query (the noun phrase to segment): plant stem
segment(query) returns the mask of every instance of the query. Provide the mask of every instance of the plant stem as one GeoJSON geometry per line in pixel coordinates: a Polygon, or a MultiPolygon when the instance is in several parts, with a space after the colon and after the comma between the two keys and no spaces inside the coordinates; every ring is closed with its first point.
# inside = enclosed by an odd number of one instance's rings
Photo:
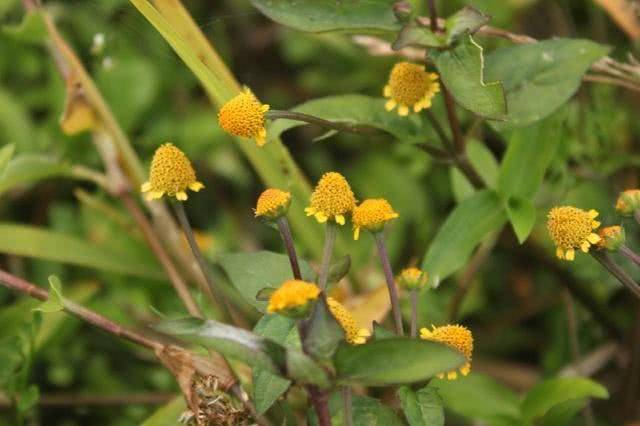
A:
{"type": "Polygon", "coordinates": [[[296,251],[288,221],[286,216],[281,216],[277,221],[278,228],[282,237],[289,259],[294,278],[298,280],[302,279],[296,251]]]}
{"type": "Polygon", "coordinates": [[[623,244],[620,248],[619,250],[621,254],[630,260],[635,264],[640,267],[640,255],[639,255],[632,250],[627,246],[623,244]]]}
{"type": "Polygon", "coordinates": [[[306,386],[318,418],[318,426],[331,426],[331,420],[330,413],[328,405],[328,396],[325,392],[321,391],[318,387],[313,385],[306,386]]]}
{"type": "Polygon", "coordinates": [[[264,115],[269,119],[273,120],[280,119],[287,119],[305,122],[306,123],[318,125],[318,126],[344,132],[360,134],[375,134],[380,132],[376,128],[364,125],[358,125],[345,122],[339,122],[327,120],[311,115],[293,111],[270,110],[264,115]]]}
{"type": "Polygon", "coordinates": [[[418,305],[418,300],[419,292],[416,290],[410,290],[411,310],[411,314],[410,337],[417,337],[417,327],[418,305]]]}
{"type": "Polygon", "coordinates": [[[428,0],[428,4],[430,20],[430,30],[435,33],[438,29],[437,20],[437,12],[436,7],[435,0],[428,0]]]}
{"type": "Polygon", "coordinates": [[[443,84],[442,91],[444,97],[447,115],[448,120],[450,124],[451,131],[453,138],[453,144],[455,152],[459,154],[465,152],[464,136],[462,132],[455,108],[455,102],[452,96],[446,87],[443,84]]]}
{"type": "Polygon", "coordinates": [[[376,244],[380,260],[382,264],[388,289],[395,326],[396,330],[396,334],[400,336],[404,335],[402,319],[399,302],[395,281],[385,244],[383,232],[373,233],[376,244]]]}
{"type": "Polygon", "coordinates": [[[345,386],[341,389],[343,401],[343,418],[344,426],[353,426],[352,405],[352,394],[351,387],[345,386]]]}
{"type": "Polygon", "coordinates": [[[192,252],[207,283],[205,290],[209,297],[213,299],[220,309],[223,317],[228,323],[233,323],[233,318],[230,312],[225,299],[219,292],[214,283],[209,269],[205,259],[195,239],[192,229],[182,202],[177,201],[171,203],[175,213],[187,239],[192,252]]]}
{"type": "Polygon", "coordinates": [[[610,257],[608,253],[606,253],[595,251],[590,251],[593,257],[601,263],[614,277],[637,297],[640,299],[640,286],[610,257]]]}
{"type": "Polygon", "coordinates": [[[634,215],[635,220],[640,224],[640,210],[635,210],[633,215],[634,215]]]}
{"type": "Polygon", "coordinates": [[[326,224],[326,229],[325,240],[318,281],[318,284],[322,291],[326,290],[329,270],[337,233],[337,224],[333,221],[328,221],[326,224]]]}

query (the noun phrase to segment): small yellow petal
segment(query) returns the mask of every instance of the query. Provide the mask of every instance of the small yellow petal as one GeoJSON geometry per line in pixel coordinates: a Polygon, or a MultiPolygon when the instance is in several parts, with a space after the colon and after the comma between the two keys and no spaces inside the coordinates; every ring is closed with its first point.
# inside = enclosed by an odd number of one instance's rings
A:
{"type": "Polygon", "coordinates": [[[409,113],[409,108],[405,105],[400,105],[398,109],[398,115],[403,116],[407,116],[409,113]]]}
{"type": "Polygon", "coordinates": [[[182,201],[186,201],[188,198],[187,193],[183,191],[179,192],[178,191],[175,195],[176,199],[182,201]]]}
{"type": "Polygon", "coordinates": [[[558,247],[556,249],[556,256],[560,259],[564,259],[564,250],[562,248],[558,247]]]}
{"type": "Polygon", "coordinates": [[[323,223],[327,222],[328,218],[326,215],[321,212],[316,212],[314,216],[319,223],[323,223]]]}
{"type": "Polygon", "coordinates": [[[592,209],[588,211],[588,213],[589,217],[593,219],[597,217],[599,214],[596,210],[592,209]]]}
{"type": "Polygon", "coordinates": [[[199,192],[200,190],[204,188],[204,185],[200,182],[197,181],[190,184],[189,185],[189,189],[190,189],[195,192],[199,192]]]}
{"type": "Polygon", "coordinates": [[[360,227],[355,227],[354,230],[354,234],[353,236],[355,241],[359,240],[360,231],[360,227]]]}
{"type": "Polygon", "coordinates": [[[392,100],[390,100],[386,102],[385,107],[386,110],[389,111],[393,110],[397,105],[396,101],[392,100]]]}
{"type": "Polygon", "coordinates": [[[601,238],[598,234],[592,233],[587,238],[590,243],[594,244],[598,243],[601,239],[601,238]]]}
{"type": "Polygon", "coordinates": [[[141,185],[141,192],[146,192],[150,191],[152,187],[150,182],[146,182],[141,185]]]}
{"type": "Polygon", "coordinates": [[[590,245],[589,241],[584,241],[581,245],[580,247],[581,249],[584,253],[588,253],[590,246],[590,245]]]}
{"type": "Polygon", "coordinates": [[[573,261],[575,258],[575,251],[572,247],[571,249],[566,250],[565,256],[566,260],[571,261],[573,261]]]}
{"type": "Polygon", "coordinates": [[[344,225],[346,221],[345,222],[345,217],[342,215],[336,215],[335,218],[336,223],[341,224],[339,225],[344,225]]]}
{"type": "Polygon", "coordinates": [[[601,224],[601,222],[597,221],[592,221],[592,225],[591,223],[592,229],[594,229],[598,228],[601,224]]]}
{"type": "Polygon", "coordinates": [[[164,192],[162,191],[153,191],[149,193],[150,200],[151,199],[161,199],[164,194],[164,192]]]}
{"type": "Polygon", "coordinates": [[[306,216],[313,216],[316,212],[316,210],[312,207],[306,207],[304,210],[306,216]]]}
{"type": "Polygon", "coordinates": [[[269,111],[270,107],[271,106],[267,104],[263,104],[262,107],[262,112],[266,112],[269,111]]]}
{"type": "Polygon", "coordinates": [[[453,380],[457,379],[457,373],[455,371],[451,371],[447,373],[447,379],[449,380],[453,380]]]}
{"type": "Polygon", "coordinates": [[[385,85],[383,89],[383,96],[388,98],[389,97],[391,96],[391,87],[389,85],[385,85]]]}

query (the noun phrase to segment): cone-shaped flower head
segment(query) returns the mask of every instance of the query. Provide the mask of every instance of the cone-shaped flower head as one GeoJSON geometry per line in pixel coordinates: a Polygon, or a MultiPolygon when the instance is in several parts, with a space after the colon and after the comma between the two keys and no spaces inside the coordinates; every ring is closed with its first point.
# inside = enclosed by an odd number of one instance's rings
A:
{"type": "Polygon", "coordinates": [[[332,220],[341,225],[345,225],[345,215],[352,212],[355,207],[356,203],[355,197],[347,180],[340,174],[336,172],[329,172],[324,174],[313,191],[311,198],[310,206],[305,209],[307,216],[314,216],[318,222],[323,223],[328,220],[332,220]]]}
{"type": "Polygon", "coordinates": [[[403,269],[398,277],[398,282],[400,286],[408,290],[418,290],[424,287],[428,280],[428,273],[414,267],[403,269]]]}
{"type": "Polygon", "coordinates": [[[301,280],[287,280],[278,289],[274,291],[269,300],[267,311],[270,313],[276,313],[295,318],[302,318],[308,314],[313,301],[317,299],[320,293],[320,288],[313,283],[306,282],[301,280]]]}
{"type": "Polygon", "coordinates": [[[187,200],[187,189],[197,192],[205,186],[202,183],[196,180],[196,175],[190,161],[182,151],[169,142],[160,146],[156,151],[153,157],[150,170],[149,180],[142,185],[141,191],[147,194],[147,199],[151,200],[160,198],[164,195],[175,198],[181,201],[187,200]]]}
{"type": "Polygon", "coordinates": [[[625,244],[626,240],[625,230],[620,226],[615,225],[602,228],[599,233],[601,239],[598,243],[598,247],[606,249],[610,251],[617,251],[625,244]]]}
{"type": "Polygon", "coordinates": [[[600,223],[594,219],[598,216],[598,211],[592,210],[586,211],[581,209],[569,206],[564,206],[560,207],[555,207],[549,211],[548,216],[547,227],[550,235],[556,246],[556,253],[558,258],[572,261],[575,257],[575,249],[580,248],[583,252],[587,253],[591,245],[600,242],[600,236],[592,231],[600,227],[600,223]]]}
{"type": "Polygon", "coordinates": [[[366,338],[370,336],[369,330],[358,327],[352,314],[339,302],[331,297],[327,297],[327,303],[330,311],[336,320],[344,330],[346,341],[351,344],[357,345],[366,343],[366,338]]]}
{"type": "MultiPolygon", "coordinates": [[[[442,343],[454,349],[463,354],[466,360],[465,364],[459,368],[459,372],[464,376],[468,375],[471,370],[471,365],[473,349],[473,337],[471,331],[465,327],[460,325],[444,325],[446,326],[436,327],[432,326],[432,331],[427,328],[422,328],[420,337],[423,339],[442,343]]],[[[437,376],[440,378],[445,378],[449,380],[456,380],[458,371],[454,370],[446,373],[442,373],[437,376]]]]}
{"type": "Polygon", "coordinates": [[[615,208],[618,213],[624,216],[629,216],[633,215],[636,210],[640,210],[640,189],[629,189],[631,190],[626,190],[621,193],[620,194],[617,200],[615,208]]]}
{"type": "Polygon", "coordinates": [[[270,188],[262,192],[257,201],[255,212],[255,217],[263,217],[270,220],[276,220],[285,215],[289,208],[291,201],[291,193],[274,188],[270,188]]]}
{"type": "Polygon", "coordinates": [[[355,240],[359,239],[360,230],[364,229],[374,233],[382,230],[386,222],[399,217],[387,200],[383,199],[366,199],[353,210],[352,216],[354,235],[355,240]]]}
{"type": "Polygon", "coordinates": [[[431,108],[432,100],[436,93],[440,91],[440,87],[437,74],[426,72],[423,65],[414,64],[406,62],[401,62],[394,65],[389,76],[388,83],[384,86],[383,93],[384,97],[389,99],[385,106],[386,110],[390,111],[397,107],[399,116],[405,116],[409,114],[410,110],[417,113],[424,109],[431,108]]]}
{"type": "Polygon", "coordinates": [[[269,109],[269,105],[263,104],[257,99],[250,89],[245,87],[243,91],[223,105],[218,114],[218,120],[221,127],[227,132],[233,135],[248,138],[254,139],[258,146],[263,146],[266,142],[265,114],[269,109]]]}

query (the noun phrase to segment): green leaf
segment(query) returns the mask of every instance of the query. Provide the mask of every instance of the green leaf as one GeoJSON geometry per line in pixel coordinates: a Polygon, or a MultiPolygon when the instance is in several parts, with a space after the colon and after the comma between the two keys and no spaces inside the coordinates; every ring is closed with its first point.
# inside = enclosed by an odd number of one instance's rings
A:
{"type": "Polygon", "coordinates": [[[34,385],[29,385],[21,392],[20,392],[16,406],[17,410],[22,413],[26,412],[36,405],[39,399],[40,395],[38,386],[34,385]]]}
{"type": "Polygon", "coordinates": [[[148,258],[141,256],[134,256],[130,253],[121,253],[72,236],[35,227],[9,223],[0,223],[0,253],[5,253],[78,265],[118,273],[146,278],[159,279],[165,278],[160,267],[148,258]]]}
{"type": "Polygon", "coordinates": [[[404,47],[411,46],[417,46],[437,48],[449,46],[455,42],[462,36],[475,33],[481,27],[489,22],[490,17],[470,6],[466,6],[446,19],[444,32],[433,33],[429,26],[421,26],[411,23],[403,27],[392,46],[394,50],[398,50],[404,47]]]}
{"type": "Polygon", "coordinates": [[[50,313],[62,311],[64,307],[64,302],[62,298],[62,286],[58,277],[53,275],[48,278],[50,287],[49,292],[49,297],[46,301],[41,304],[33,310],[39,311],[45,313],[50,313]]]}
{"type": "Polygon", "coordinates": [[[270,287],[266,287],[260,290],[259,290],[255,297],[256,301],[268,302],[271,296],[276,290],[276,288],[270,287]]]}
{"type": "Polygon", "coordinates": [[[379,323],[374,321],[373,324],[373,339],[381,339],[392,338],[396,337],[396,334],[380,325],[379,323]]]}
{"type": "Polygon", "coordinates": [[[558,38],[534,43],[514,45],[497,49],[486,57],[485,77],[491,81],[498,80],[502,82],[507,97],[508,113],[506,122],[495,122],[491,125],[499,130],[530,124],[551,114],[569,99],[577,90],[580,85],[582,77],[589,68],[591,64],[608,53],[609,47],[587,40],[558,38]]]}
{"type": "Polygon", "coordinates": [[[5,170],[7,166],[13,155],[15,148],[15,144],[9,144],[0,148],[0,180],[3,178],[5,170]]]}
{"type": "Polygon", "coordinates": [[[253,5],[272,20],[300,31],[311,32],[348,31],[361,33],[366,32],[396,31],[400,27],[394,14],[392,8],[394,0],[361,0],[339,1],[309,0],[250,0],[253,5]]]}
{"type": "MultiPolygon", "coordinates": [[[[353,426],[403,426],[402,422],[390,407],[384,405],[374,398],[365,396],[352,395],[352,414],[353,426]]],[[[331,424],[337,426],[345,424],[343,412],[344,408],[342,397],[340,391],[332,394],[329,400],[329,410],[331,414],[331,424]]],[[[317,416],[314,410],[309,409],[309,426],[318,426],[317,416]]]]}
{"type": "Polygon", "coordinates": [[[535,225],[536,217],[536,211],[534,206],[531,201],[514,197],[510,197],[505,203],[506,212],[519,243],[522,244],[527,238],[535,225]]]}
{"type": "Polygon", "coordinates": [[[428,250],[421,269],[429,271],[431,278],[441,281],[464,265],[475,248],[486,236],[502,227],[506,221],[506,216],[500,199],[495,192],[488,190],[483,190],[466,199],[455,208],[441,227],[428,250]]]}
{"type": "Polygon", "coordinates": [[[337,283],[348,274],[351,266],[351,255],[346,255],[331,263],[328,274],[328,283],[337,283]]]}
{"type": "Polygon", "coordinates": [[[38,44],[43,43],[47,37],[47,29],[42,13],[35,11],[26,13],[21,22],[16,25],[6,25],[2,26],[2,32],[3,34],[23,43],[38,44]]]}
{"type": "Polygon", "coordinates": [[[412,391],[408,386],[404,386],[399,389],[398,393],[401,403],[402,408],[408,421],[410,426],[444,426],[444,411],[442,399],[435,388],[429,387],[425,387],[416,392],[412,391]]]}
{"type": "Polygon", "coordinates": [[[428,385],[437,389],[443,400],[446,408],[470,420],[483,422],[490,426],[510,424],[514,426],[519,425],[520,415],[520,402],[518,396],[512,391],[485,375],[472,372],[467,376],[452,381],[444,380],[434,380],[428,385]]]}
{"type": "Polygon", "coordinates": [[[324,297],[320,297],[318,301],[314,305],[312,313],[308,320],[304,321],[303,326],[305,330],[302,334],[306,337],[303,342],[304,351],[318,359],[325,360],[331,357],[334,353],[339,343],[345,339],[345,333],[334,317],[331,313],[324,297]]]}
{"type": "Polygon", "coordinates": [[[187,408],[186,403],[183,397],[180,396],[173,399],[168,403],[158,409],[139,426],[176,426],[180,425],[179,419],[181,415],[187,408]]]}
{"type": "MultiPolygon", "coordinates": [[[[470,162],[473,165],[489,188],[495,188],[498,175],[498,164],[492,152],[481,142],[471,139],[467,145],[467,154],[470,162]]],[[[476,191],[465,176],[456,168],[451,167],[450,172],[453,193],[456,201],[460,202],[474,194],[476,191]]]]}
{"type": "MultiPolygon", "coordinates": [[[[358,125],[373,127],[388,133],[402,142],[417,143],[426,141],[430,126],[425,115],[413,114],[408,117],[400,117],[397,113],[385,111],[385,100],[381,98],[352,94],[326,97],[312,100],[299,105],[292,109],[294,111],[313,115],[326,120],[351,123],[358,125]]],[[[278,119],[268,126],[269,139],[276,139],[284,132],[290,129],[307,124],[303,122],[284,119],[278,119]]]]}
{"type": "Polygon", "coordinates": [[[568,426],[580,411],[585,407],[588,402],[587,398],[581,398],[567,401],[559,404],[550,409],[545,416],[535,422],[536,426],[568,426]]]}
{"type": "MultiPolygon", "coordinates": [[[[236,253],[224,254],[219,257],[219,262],[232,283],[247,302],[262,312],[266,311],[267,301],[256,301],[256,294],[265,287],[279,288],[283,282],[293,278],[288,257],[282,254],[264,251],[249,253],[236,253]]],[[[303,279],[313,281],[315,273],[306,261],[299,261],[303,279]]]]}
{"type": "MultiPolygon", "coordinates": [[[[256,409],[260,414],[265,413],[278,398],[289,388],[291,381],[259,368],[253,368],[253,392],[256,409]]],[[[267,314],[260,319],[254,328],[254,333],[260,336],[269,338],[281,344],[296,346],[292,341],[296,341],[299,347],[299,338],[294,320],[277,314],[267,314]]]]}
{"type": "Polygon", "coordinates": [[[44,179],[56,177],[74,177],[73,166],[70,164],[39,155],[27,154],[13,158],[7,165],[5,169],[4,174],[0,175],[0,194],[5,192],[18,186],[34,183],[44,179]]]}
{"type": "Polygon", "coordinates": [[[535,420],[544,416],[554,407],[565,402],[583,398],[592,397],[605,399],[609,397],[607,389],[601,385],[589,379],[577,377],[571,378],[556,378],[547,380],[540,383],[529,391],[522,402],[522,408],[523,424],[528,425],[532,424],[535,420]]]}
{"type": "Polygon", "coordinates": [[[386,339],[374,340],[364,345],[351,345],[343,343],[339,347],[334,358],[334,363],[338,379],[343,383],[359,384],[374,386],[381,386],[395,384],[413,383],[430,378],[436,374],[458,368],[464,361],[464,357],[458,352],[442,344],[424,340],[396,337],[386,339]]]}
{"type": "Polygon", "coordinates": [[[476,114],[485,118],[502,120],[506,117],[507,109],[504,90],[501,83],[494,78],[486,77],[490,83],[486,83],[483,74],[483,50],[470,36],[463,40],[453,49],[445,51],[434,51],[430,53],[434,60],[443,83],[450,92],[458,104],[476,114]]]}

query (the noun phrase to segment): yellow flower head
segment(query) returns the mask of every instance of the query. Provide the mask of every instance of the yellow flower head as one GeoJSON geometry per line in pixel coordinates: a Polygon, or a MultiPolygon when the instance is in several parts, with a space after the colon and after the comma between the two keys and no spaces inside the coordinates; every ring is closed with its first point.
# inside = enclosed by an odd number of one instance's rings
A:
{"type": "Polygon", "coordinates": [[[328,220],[332,220],[341,225],[345,225],[345,214],[352,212],[356,205],[356,200],[350,186],[344,176],[336,172],[328,172],[323,175],[312,194],[310,206],[305,209],[307,216],[314,216],[318,222],[323,223],[328,220]]]}
{"type": "Polygon", "coordinates": [[[262,192],[257,201],[255,212],[255,217],[264,217],[271,220],[275,220],[283,216],[288,211],[291,201],[291,193],[274,188],[270,188],[262,192]]]}
{"type": "Polygon", "coordinates": [[[204,186],[201,182],[197,181],[195,173],[190,161],[182,151],[169,142],[160,146],[156,151],[153,157],[150,170],[149,180],[142,185],[141,191],[147,193],[147,200],[158,199],[165,195],[172,197],[172,196],[181,201],[187,200],[187,189],[197,192],[201,190],[204,186]]]}
{"type": "Polygon", "coordinates": [[[602,228],[599,232],[600,240],[598,243],[598,247],[606,249],[610,251],[617,251],[625,244],[626,240],[626,236],[624,228],[620,226],[615,225],[602,228]]]}
{"type": "Polygon", "coordinates": [[[409,114],[410,109],[417,113],[424,109],[430,108],[432,100],[436,93],[440,91],[440,87],[437,74],[426,72],[423,65],[414,64],[405,62],[395,64],[389,76],[389,80],[383,91],[383,96],[389,99],[385,106],[386,110],[390,111],[397,107],[399,116],[405,116],[409,114]]]}
{"type": "Polygon", "coordinates": [[[584,253],[588,252],[591,245],[599,242],[601,237],[592,231],[600,226],[600,222],[593,220],[598,216],[598,212],[594,210],[585,211],[581,209],[569,206],[564,206],[551,209],[548,214],[547,227],[550,235],[556,246],[556,253],[558,258],[572,261],[575,257],[575,249],[580,248],[584,253]]]}
{"type": "MultiPolygon", "coordinates": [[[[442,343],[454,349],[463,354],[466,359],[465,364],[459,368],[459,372],[464,376],[468,375],[471,370],[471,365],[473,349],[473,337],[471,331],[465,327],[460,325],[444,325],[446,326],[436,327],[432,326],[432,331],[427,328],[422,328],[420,337],[423,339],[442,343]]],[[[458,371],[454,370],[446,373],[442,373],[437,376],[440,378],[445,378],[449,380],[456,380],[458,371]]]]}
{"type": "Polygon", "coordinates": [[[282,315],[300,318],[304,316],[308,313],[312,301],[316,300],[320,293],[320,288],[315,284],[299,280],[287,280],[271,295],[268,305],[267,311],[270,313],[278,313],[282,315]]]}
{"type": "Polygon", "coordinates": [[[383,199],[369,199],[365,200],[353,210],[352,217],[354,233],[354,239],[358,241],[361,228],[373,232],[378,232],[383,228],[386,222],[399,217],[387,200],[383,199]]]}
{"type": "Polygon", "coordinates": [[[629,216],[633,215],[635,211],[640,209],[640,189],[629,189],[631,190],[626,190],[621,193],[618,198],[615,207],[618,213],[624,216],[629,216]]]}
{"type": "Polygon", "coordinates": [[[245,87],[243,91],[223,105],[218,114],[218,120],[221,127],[227,132],[233,135],[248,138],[254,139],[258,146],[263,146],[266,142],[265,114],[269,109],[269,105],[263,104],[257,99],[250,89],[245,87]]]}
{"type": "Polygon", "coordinates": [[[428,278],[428,273],[414,267],[403,269],[398,277],[398,281],[400,285],[406,289],[411,290],[418,290],[422,288],[426,285],[428,278]]]}
{"type": "Polygon", "coordinates": [[[350,312],[339,302],[331,297],[327,297],[327,303],[330,311],[336,320],[344,330],[346,341],[351,344],[357,345],[366,343],[366,338],[371,335],[369,331],[370,330],[358,328],[354,318],[350,312]]]}

